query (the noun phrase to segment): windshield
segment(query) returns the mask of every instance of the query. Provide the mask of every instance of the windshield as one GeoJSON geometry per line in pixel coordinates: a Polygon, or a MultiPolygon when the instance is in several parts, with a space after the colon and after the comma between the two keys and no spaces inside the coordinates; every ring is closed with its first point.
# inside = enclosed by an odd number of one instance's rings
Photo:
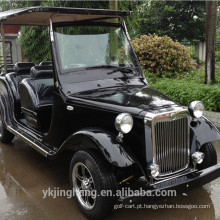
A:
{"type": "MultiPolygon", "coordinates": [[[[134,70],[139,67],[136,58],[133,52],[130,44],[122,28],[117,25],[116,27],[112,26],[103,25],[95,23],[95,25],[65,26],[55,28],[55,34],[58,56],[61,68],[61,73],[68,73],[87,69],[88,70],[97,69],[95,68],[103,69],[109,73],[104,76],[110,78],[114,75],[121,74],[117,72],[127,72],[122,70],[128,68],[132,69],[132,71],[127,71],[128,73],[134,75],[138,73],[134,70]],[[108,68],[112,68],[109,72],[108,68]]],[[[98,78],[100,77],[94,75],[93,77],[98,78]]]]}

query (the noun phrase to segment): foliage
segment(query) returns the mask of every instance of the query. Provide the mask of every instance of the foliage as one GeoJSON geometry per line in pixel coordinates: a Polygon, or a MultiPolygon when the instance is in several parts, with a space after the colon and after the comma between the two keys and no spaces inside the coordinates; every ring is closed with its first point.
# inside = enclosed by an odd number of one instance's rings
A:
{"type": "Polygon", "coordinates": [[[203,102],[206,110],[213,111],[220,111],[220,85],[219,87],[220,81],[220,66],[216,68],[219,69],[217,80],[218,84],[210,86],[208,85],[204,85],[204,69],[201,74],[198,71],[194,70],[182,77],[178,79],[165,79],[159,78],[154,75],[150,73],[145,72],[146,77],[152,87],[157,89],[171,98],[175,101],[187,107],[191,101],[198,100],[203,102]]]}
{"type": "Polygon", "coordinates": [[[1,0],[0,3],[0,7],[2,11],[10,10],[18,8],[29,7],[34,5],[38,6],[36,5],[40,5],[40,1],[31,1],[25,0],[27,1],[13,0],[8,1],[6,0],[1,0]]]}
{"type": "Polygon", "coordinates": [[[138,33],[137,31],[139,26],[139,22],[140,10],[143,4],[143,1],[131,0],[129,1],[118,1],[118,6],[119,10],[131,11],[134,13],[130,16],[125,17],[125,20],[128,31],[131,39],[135,39],[133,38],[137,37],[138,33]]]}
{"type": "MultiPolygon", "coordinates": [[[[29,60],[38,64],[42,61],[49,60],[51,60],[51,52],[50,45],[48,28],[46,27],[38,27],[40,26],[33,27],[24,26],[22,27],[21,28],[21,36],[19,40],[23,49],[25,55],[28,59],[29,60]]],[[[108,7],[107,6],[106,2],[98,2],[72,1],[54,1],[50,0],[52,1],[41,1],[40,4],[42,6],[63,7],[92,7],[96,6],[96,8],[104,7],[108,7]]]]}
{"type": "Polygon", "coordinates": [[[169,77],[175,77],[186,72],[190,69],[191,65],[190,52],[188,48],[181,44],[177,42],[175,42],[170,38],[166,36],[162,37],[155,35],[142,35],[141,37],[134,40],[132,42],[133,47],[140,61],[142,68],[160,77],[165,74],[169,77]]]}
{"type": "Polygon", "coordinates": [[[63,1],[46,0],[42,0],[41,2],[41,6],[61,7],[68,7],[85,8],[108,8],[108,1],[88,1],[84,0],[78,1],[67,1],[63,0],[63,1]]]}
{"type": "MultiPolygon", "coordinates": [[[[47,28],[43,27],[32,27],[25,26],[21,27],[21,35],[19,40],[23,49],[25,55],[27,59],[33,62],[38,63],[42,61],[43,60],[51,60],[51,54],[49,38],[48,32],[47,28]]],[[[32,6],[40,5],[42,6],[63,7],[68,7],[91,8],[108,8],[109,6],[108,1],[55,1],[51,0],[47,1],[44,0],[40,1],[20,1],[17,0],[13,1],[8,1],[4,2],[1,6],[3,10],[7,10],[17,8],[32,6]]],[[[125,2],[120,5],[126,8],[126,2],[125,2]]]]}
{"type": "MultiPolygon", "coordinates": [[[[152,33],[150,34],[156,33],[160,36],[165,34],[171,37],[171,38],[180,40],[183,36],[189,40],[194,39],[204,39],[204,11],[205,9],[204,2],[190,1],[189,2],[185,1],[142,1],[132,0],[130,1],[118,1],[118,6],[119,10],[125,10],[134,11],[133,15],[125,18],[129,33],[132,39],[133,39],[141,34],[152,33]]],[[[1,1],[0,6],[3,11],[6,10],[30,6],[35,6],[39,5],[44,6],[67,7],[96,8],[109,8],[108,1],[88,1],[84,0],[78,1],[59,1],[49,0],[27,1],[13,0],[11,1],[1,1]]],[[[37,34],[33,34],[35,28],[29,27],[31,28],[25,27],[22,33],[21,40],[23,37],[28,40],[28,36],[32,36],[31,41],[33,42],[37,36],[37,34]],[[27,37],[23,35],[28,35],[27,37]]],[[[22,43],[22,46],[26,52],[26,57],[30,60],[36,62],[35,58],[28,49],[28,44],[22,43]]],[[[40,29],[36,28],[38,35],[42,40],[41,36],[46,37],[44,28],[40,29]]],[[[45,45],[45,52],[41,51],[41,55],[46,54],[42,59],[49,56],[50,50],[47,50],[49,45],[45,45]]],[[[38,46],[43,48],[44,42],[48,43],[48,41],[44,40],[38,46]]],[[[35,53],[39,53],[36,50],[35,53]]]]}
{"type": "Polygon", "coordinates": [[[45,0],[38,0],[34,1],[24,0],[23,1],[19,0],[9,0],[11,1],[3,0],[0,1],[0,6],[2,10],[3,11],[18,8],[36,6],[43,6],[62,7],[72,7],[91,8],[108,8],[108,1],[89,1],[85,0],[77,1],[69,1],[61,0],[63,1],[45,0]]]}
{"type": "Polygon", "coordinates": [[[39,27],[30,26],[32,27],[24,26],[21,29],[21,36],[19,40],[22,47],[25,55],[28,59],[29,60],[38,64],[42,61],[47,61],[52,60],[51,55],[50,43],[48,35],[48,27],[43,27],[37,26],[39,27]]]}
{"type": "Polygon", "coordinates": [[[145,1],[142,6],[139,12],[140,16],[138,23],[139,23],[139,34],[156,34],[160,36],[166,35],[170,37],[175,40],[181,41],[185,38],[190,41],[197,40],[204,41],[205,37],[205,1],[145,1]]]}

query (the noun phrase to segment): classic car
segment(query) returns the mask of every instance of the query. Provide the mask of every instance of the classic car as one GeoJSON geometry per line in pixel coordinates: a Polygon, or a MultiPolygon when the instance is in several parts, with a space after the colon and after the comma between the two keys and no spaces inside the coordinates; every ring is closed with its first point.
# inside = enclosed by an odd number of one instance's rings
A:
{"type": "MultiPolygon", "coordinates": [[[[16,135],[48,159],[56,159],[64,150],[68,150],[72,155],[69,171],[70,184],[74,190],[77,203],[82,212],[90,219],[102,219],[112,211],[114,205],[118,202],[125,204],[134,203],[147,198],[138,195],[130,196],[115,196],[117,191],[124,186],[139,184],[146,190],[157,191],[169,189],[174,189],[180,192],[208,183],[220,176],[220,164],[217,164],[217,155],[212,142],[220,139],[220,133],[213,123],[203,116],[204,105],[199,101],[194,101],[187,107],[182,106],[160,92],[150,87],[143,73],[139,62],[131,45],[124,18],[132,12],[94,9],[41,7],[33,7],[0,12],[1,31],[4,32],[4,27],[8,25],[17,25],[48,26],[48,36],[50,40],[52,61],[43,61],[38,65],[32,62],[22,62],[14,64],[12,72],[8,73],[5,61],[5,69],[0,77],[0,139],[2,143],[10,143],[16,135]],[[103,190],[111,190],[112,195],[100,196],[103,190]],[[89,192],[96,191],[98,194],[88,193],[83,195],[83,191],[89,192]]],[[[5,39],[2,33],[2,41],[4,46],[5,39]]]]}

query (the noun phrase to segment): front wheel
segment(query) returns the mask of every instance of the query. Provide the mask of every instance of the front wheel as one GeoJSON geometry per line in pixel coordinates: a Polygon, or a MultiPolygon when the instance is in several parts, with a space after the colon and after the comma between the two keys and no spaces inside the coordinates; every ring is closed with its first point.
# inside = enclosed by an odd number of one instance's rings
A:
{"type": "Polygon", "coordinates": [[[75,193],[76,201],[79,207],[86,217],[90,219],[102,219],[112,211],[114,205],[117,201],[115,194],[117,188],[116,179],[114,174],[110,166],[101,156],[98,152],[90,150],[91,151],[80,151],[74,154],[70,166],[70,178],[71,186],[75,193]]]}
{"type": "Polygon", "coordinates": [[[217,154],[215,148],[212,143],[209,142],[209,143],[204,144],[200,149],[201,152],[204,153],[205,156],[203,162],[200,164],[198,164],[198,169],[201,170],[205,169],[214,165],[217,164],[217,154]]]}
{"type": "Polygon", "coordinates": [[[4,125],[2,119],[2,115],[0,115],[0,142],[4,143],[8,144],[6,143],[12,143],[10,142],[14,139],[14,135],[7,130],[4,125]]]}

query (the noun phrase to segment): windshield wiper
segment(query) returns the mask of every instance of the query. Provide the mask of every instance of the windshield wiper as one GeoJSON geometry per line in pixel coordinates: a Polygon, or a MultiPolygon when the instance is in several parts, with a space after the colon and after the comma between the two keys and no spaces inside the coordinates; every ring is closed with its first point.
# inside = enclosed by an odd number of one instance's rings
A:
{"type": "Polygon", "coordinates": [[[124,77],[127,77],[127,74],[130,73],[134,73],[134,70],[136,74],[136,71],[137,67],[129,67],[123,66],[107,65],[102,65],[98,66],[93,66],[85,68],[86,70],[97,69],[115,69],[111,71],[106,74],[110,75],[114,73],[119,72],[123,73],[124,77]]]}
{"type": "Polygon", "coordinates": [[[123,66],[107,65],[102,65],[98,66],[93,66],[84,68],[87,70],[96,69],[113,69],[114,67],[114,70],[110,72],[106,73],[109,75],[119,71],[123,73],[129,73],[134,71],[137,67],[129,67],[123,66]]]}
{"type": "Polygon", "coordinates": [[[101,69],[104,68],[102,69],[113,68],[118,68],[118,66],[110,65],[101,65],[97,66],[93,66],[84,68],[87,70],[94,69],[101,69]]]}
{"type": "Polygon", "coordinates": [[[109,75],[119,71],[120,72],[125,73],[129,73],[134,71],[134,66],[133,68],[131,67],[116,67],[116,69],[112,71],[107,73],[109,75]]]}

